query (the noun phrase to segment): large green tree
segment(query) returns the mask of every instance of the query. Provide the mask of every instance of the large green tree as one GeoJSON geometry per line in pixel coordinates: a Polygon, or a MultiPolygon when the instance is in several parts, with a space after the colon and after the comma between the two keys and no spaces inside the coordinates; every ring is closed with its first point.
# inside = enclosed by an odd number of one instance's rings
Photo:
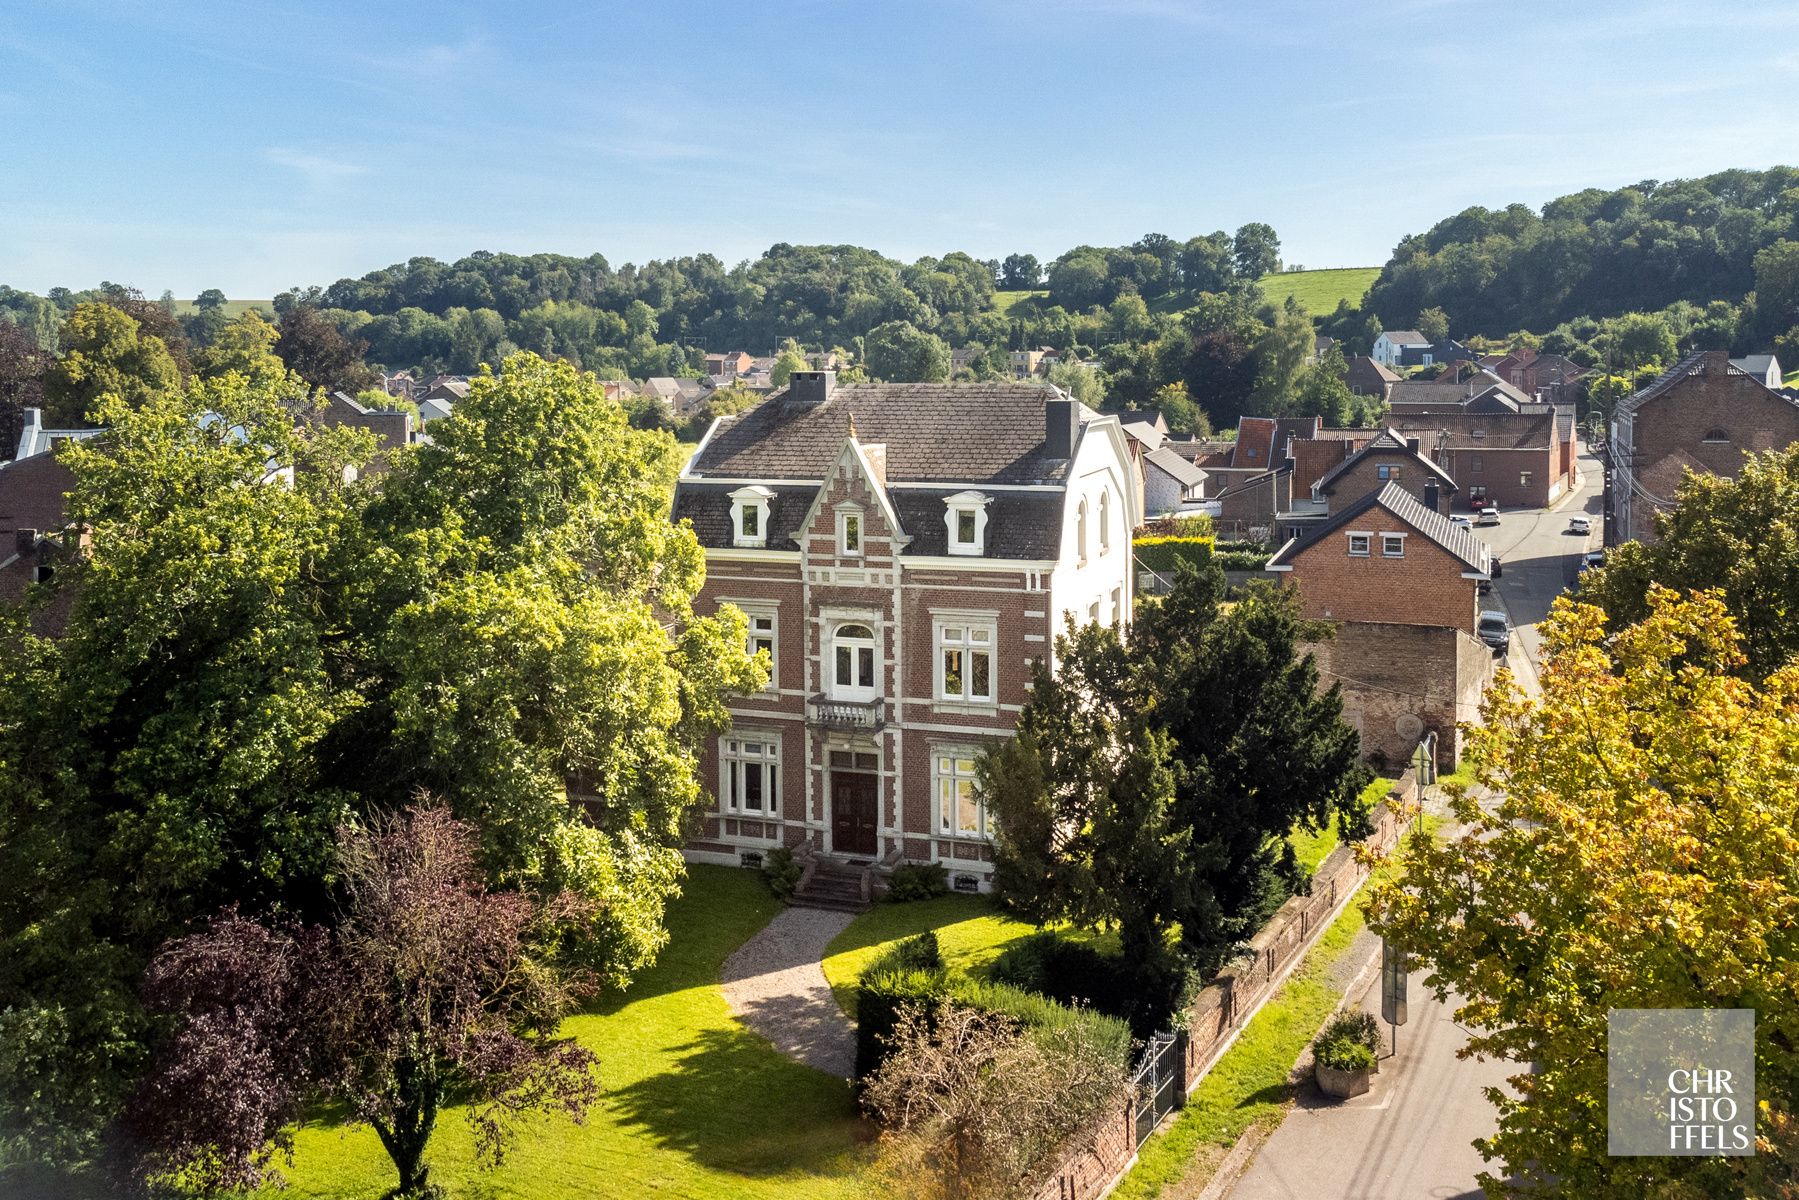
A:
{"type": "Polygon", "coordinates": [[[1630,542],[1609,550],[1605,567],[1582,575],[1580,597],[1603,608],[1614,623],[1625,624],[1646,618],[1654,585],[1684,590],[1717,589],[1737,626],[1743,652],[1741,671],[1756,678],[1765,677],[1799,656],[1799,446],[1748,457],[1737,479],[1690,473],[1678,486],[1673,510],[1656,514],[1657,541],[1652,544],[1630,542]]]}
{"type": "Polygon", "coordinates": [[[1498,1111],[1497,1132],[1477,1144],[1496,1166],[1481,1177],[1488,1194],[1615,1198],[1791,1197],[1799,1187],[1799,1052],[1799,671],[1789,666],[1756,685],[1736,677],[1743,663],[1735,624],[1718,598],[1656,588],[1641,622],[1619,627],[1596,608],[1559,599],[1546,628],[1542,700],[1527,699],[1503,673],[1470,734],[1469,759],[1491,799],[1460,798],[1455,809],[1466,828],[1454,841],[1410,841],[1402,875],[1373,894],[1372,927],[1417,958],[1439,1000],[1459,996],[1455,1019],[1472,1033],[1468,1051],[1517,1065],[1509,1088],[1487,1092],[1498,1111]],[[1756,1157],[1613,1157],[1607,1154],[1607,1021],[1610,1010],[1636,1008],[1749,1008],[1756,1011],[1756,1098],[1742,1107],[1758,1136],[1756,1157]]]}
{"type": "Polygon", "coordinates": [[[1187,969],[1212,972],[1247,939],[1293,887],[1301,886],[1289,839],[1296,826],[1321,827],[1336,817],[1351,835],[1365,827],[1359,793],[1367,778],[1354,731],[1343,724],[1337,688],[1320,691],[1316,665],[1299,647],[1307,631],[1290,590],[1261,588],[1227,609],[1222,572],[1209,563],[1203,571],[1184,567],[1171,594],[1142,617],[1125,642],[1111,629],[1087,624],[1058,639],[1055,668],[1039,663],[1015,737],[991,749],[980,761],[980,785],[996,824],[996,887],[1004,902],[1029,919],[1117,928],[1123,951],[1120,969],[1136,973],[1142,1008],[1132,1019],[1141,1031],[1167,1018],[1187,969]]]}
{"type": "Polygon", "coordinates": [[[66,636],[53,643],[28,636],[18,615],[0,644],[0,870],[14,883],[0,900],[0,1130],[29,1135],[36,1152],[75,1158],[89,1150],[142,1061],[150,1035],[136,998],[136,978],[154,947],[193,917],[232,904],[326,921],[333,830],[432,791],[477,830],[490,880],[518,890],[582,894],[598,916],[567,932],[569,959],[616,985],[660,948],[662,907],[679,884],[680,847],[702,793],[694,759],[700,736],[725,724],[724,693],[759,686],[740,613],[693,615],[704,559],[691,532],[668,522],[668,491],[681,456],[669,436],[633,430],[598,382],[566,365],[517,354],[433,428],[434,446],[391,453],[379,488],[345,467],[367,463],[375,447],[364,432],[322,428],[292,385],[231,372],[131,404],[109,397],[96,410],[112,434],[67,451],[77,481],[69,513],[91,531],[92,556],[57,572],[73,596],[66,636]]]}
{"type": "Polygon", "coordinates": [[[908,321],[894,321],[876,327],[867,334],[863,354],[873,376],[888,382],[941,382],[949,378],[950,354],[947,344],[936,335],[923,331],[908,321]]]}
{"type": "Polygon", "coordinates": [[[142,330],[137,320],[109,302],[96,301],[78,304],[65,320],[60,336],[61,355],[46,374],[44,387],[48,421],[65,426],[85,424],[105,396],[116,396],[135,408],[176,385],[179,377],[176,362],[161,339],[142,330]]]}

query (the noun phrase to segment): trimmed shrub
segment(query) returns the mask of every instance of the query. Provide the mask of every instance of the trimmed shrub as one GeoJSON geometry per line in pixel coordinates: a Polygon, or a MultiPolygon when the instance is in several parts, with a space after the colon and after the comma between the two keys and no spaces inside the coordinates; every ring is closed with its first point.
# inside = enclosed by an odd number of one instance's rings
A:
{"type": "Polygon", "coordinates": [[[1314,1056],[1317,1063],[1328,1068],[1341,1071],[1357,1071],[1372,1068],[1376,1063],[1375,1052],[1356,1040],[1340,1037],[1332,1039],[1320,1039],[1314,1046],[1314,1056]]]}
{"type": "Polygon", "coordinates": [[[947,894],[949,890],[947,869],[941,863],[905,863],[893,868],[888,888],[883,897],[886,901],[898,903],[929,899],[947,894]]]}
{"type": "Polygon", "coordinates": [[[960,978],[951,984],[949,998],[953,1004],[1008,1018],[1027,1030],[1048,1032],[1078,1028],[1088,1032],[1091,1041],[1103,1048],[1108,1056],[1121,1065],[1128,1063],[1132,1044],[1131,1028],[1124,1021],[1087,1008],[1072,1008],[1044,996],[1002,984],[960,978]]]}
{"type": "Polygon", "coordinates": [[[1085,1007],[1071,1008],[1045,996],[1015,987],[963,978],[951,979],[944,967],[935,933],[926,932],[899,942],[870,963],[859,978],[857,994],[857,1079],[865,1078],[877,1070],[891,1050],[891,1040],[903,1011],[913,1006],[934,1011],[941,1001],[1007,1019],[1022,1029],[1050,1031],[1078,1028],[1088,1041],[1101,1046],[1121,1064],[1128,1063],[1132,1033],[1126,1022],[1085,1007]]]}
{"type": "Polygon", "coordinates": [[[857,1031],[856,1078],[861,1080],[876,1072],[891,1050],[892,1035],[905,1011],[914,1010],[934,1013],[948,992],[947,975],[941,968],[934,970],[871,966],[859,979],[857,994],[857,1031]]]}
{"type": "Polygon", "coordinates": [[[1038,933],[1014,943],[993,962],[988,975],[995,982],[1041,995],[1063,1005],[1088,1007],[1127,1023],[1142,1038],[1175,1022],[1203,984],[1198,974],[1173,952],[1152,963],[1125,964],[1119,957],[1101,953],[1090,946],[1052,933],[1038,933]]]}
{"type": "Polygon", "coordinates": [[[911,970],[936,971],[945,968],[936,932],[928,930],[902,940],[872,962],[866,970],[911,970]]]}
{"type": "Polygon", "coordinates": [[[785,899],[794,894],[804,869],[795,861],[791,849],[783,846],[771,850],[765,855],[762,868],[765,878],[776,896],[785,899]]]}
{"type": "Polygon", "coordinates": [[[1147,536],[1134,539],[1132,545],[1133,553],[1140,567],[1172,577],[1177,563],[1184,561],[1192,563],[1196,568],[1203,568],[1213,557],[1214,540],[1208,537],[1147,536]]]}

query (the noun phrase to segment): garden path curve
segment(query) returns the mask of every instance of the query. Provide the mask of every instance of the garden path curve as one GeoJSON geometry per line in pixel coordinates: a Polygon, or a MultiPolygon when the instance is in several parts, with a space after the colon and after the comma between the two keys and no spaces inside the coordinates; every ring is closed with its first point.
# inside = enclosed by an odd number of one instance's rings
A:
{"type": "Polygon", "coordinates": [[[729,957],[723,967],[723,990],[729,1009],[753,1031],[768,1039],[783,1053],[813,1068],[847,1079],[854,1075],[855,1033],[836,1001],[820,965],[827,945],[854,919],[852,913],[787,906],[729,957]]]}

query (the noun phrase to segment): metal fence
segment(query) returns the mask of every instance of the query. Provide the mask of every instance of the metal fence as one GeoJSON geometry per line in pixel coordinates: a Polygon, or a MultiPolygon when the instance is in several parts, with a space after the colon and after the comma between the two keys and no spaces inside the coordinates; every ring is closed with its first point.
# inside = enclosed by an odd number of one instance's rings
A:
{"type": "Polygon", "coordinates": [[[1187,1091],[1185,1077],[1185,1031],[1158,1033],[1146,1044],[1132,1079],[1133,1113],[1133,1132],[1136,1146],[1140,1148],[1164,1117],[1182,1105],[1187,1091]]]}

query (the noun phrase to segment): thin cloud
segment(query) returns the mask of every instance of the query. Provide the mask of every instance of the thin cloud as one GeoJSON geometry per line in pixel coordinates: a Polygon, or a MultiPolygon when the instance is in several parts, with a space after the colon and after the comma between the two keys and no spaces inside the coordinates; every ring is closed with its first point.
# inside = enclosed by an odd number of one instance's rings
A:
{"type": "Polygon", "coordinates": [[[368,173],[368,167],[359,164],[342,161],[324,156],[282,147],[271,147],[264,151],[264,159],[274,165],[290,169],[300,173],[312,187],[322,188],[349,178],[368,173]]]}

